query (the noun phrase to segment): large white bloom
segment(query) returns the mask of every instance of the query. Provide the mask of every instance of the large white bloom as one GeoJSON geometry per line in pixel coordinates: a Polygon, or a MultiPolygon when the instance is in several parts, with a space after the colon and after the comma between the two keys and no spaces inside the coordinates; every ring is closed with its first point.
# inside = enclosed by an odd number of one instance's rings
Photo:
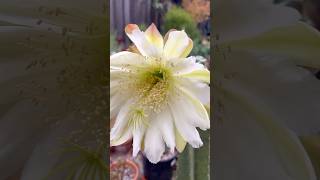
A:
{"type": "Polygon", "coordinates": [[[166,146],[174,152],[175,146],[178,151],[182,151],[187,142],[195,148],[202,146],[202,142],[196,127],[206,131],[210,126],[209,116],[203,104],[208,104],[210,97],[209,89],[210,73],[202,64],[196,63],[193,57],[187,57],[193,46],[193,42],[184,31],[172,30],[163,38],[153,23],[145,32],[140,31],[137,25],[129,24],[125,29],[128,36],[134,43],[140,53],[135,53],[126,51],[115,54],[110,57],[110,96],[111,100],[110,105],[111,116],[116,116],[115,124],[111,130],[110,137],[112,146],[120,145],[133,137],[133,156],[136,156],[140,149],[143,149],[146,156],[151,162],[156,163],[160,160],[166,146]]]}
{"type": "MultiPolygon", "coordinates": [[[[89,100],[81,99],[77,94],[80,88],[79,84],[84,85],[83,75],[88,75],[85,79],[94,74],[104,72],[107,67],[100,63],[106,61],[105,55],[107,36],[105,13],[101,12],[102,5],[100,0],[87,1],[80,0],[76,3],[67,0],[43,1],[31,0],[27,2],[22,0],[1,1],[0,26],[1,51],[0,62],[0,179],[4,180],[9,179],[34,180],[45,179],[52,180],[73,178],[69,175],[81,174],[83,168],[82,163],[73,161],[74,157],[79,155],[75,152],[67,155],[60,150],[65,149],[66,145],[63,141],[69,138],[75,132],[94,130],[92,135],[76,136],[80,143],[93,148],[99,145],[96,130],[104,126],[108,118],[91,118],[90,124],[102,123],[93,129],[84,124],[85,118],[81,113],[75,113],[74,108],[67,108],[66,103],[68,98],[73,105],[76,101],[83,105],[89,105],[89,100]],[[71,64],[76,65],[77,72],[86,71],[91,73],[77,73],[76,78],[64,85],[76,87],[68,97],[62,97],[61,92],[65,90],[58,81],[59,74],[71,64]],[[100,33],[94,30],[89,34],[86,30],[93,21],[102,23],[96,23],[100,33]],[[65,42],[66,39],[71,40],[73,45],[72,51],[65,42]],[[71,161],[76,162],[69,167],[71,161]],[[69,29],[64,34],[64,29],[69,29]],[[81,46],[86,48],[81,51],[81,46]],[[58,165],[65,168],[59,169],[58,165]],[[30,68],[30,64],[35,65],[30,68]]],[[[91,168],[90,176],[84,177],[74,176],[74,179],[79,179],[101,180],[109,172],[105,169],[91,168]]],[[[90,85],[90,88],[100,89],[95,85],[90,85]]],[[[94,81],[94,77],[89,79],[90,83],[94,81]]],[[[101,100],[107,100],[106,94],[101,100]]],[[[105,94],[105,88],[101,93],[105,94]]],[[[107,133],[105,129],[104,138],[107,133]]],[[[81,107],[77,105],[72,107],[81,107]]]]}
{"type": "Polygon", "coordinates": [[[215,33],[219,33],[219,39],[215,42],[217,46],[213,63],[215,67],[214,75],[215,89],[214,97],[217,103],[216,110],[216,119],[214,127],[214,158],[215,170],[213,174],[215,179],[257,179],[261,180],[278,179],[285,180],[316,179],[315,173],[309,158],[297,136],[314,133],[320,130],[319,91],[320,86],[319,81],[306,67],[319,69],[319,33],[299,21],[299,13],[293,9],[278,5],[274,5],[271,0],[248,0],[242,1],[230,0],[216,2],[215,20],[213,25],[215,33]]]}

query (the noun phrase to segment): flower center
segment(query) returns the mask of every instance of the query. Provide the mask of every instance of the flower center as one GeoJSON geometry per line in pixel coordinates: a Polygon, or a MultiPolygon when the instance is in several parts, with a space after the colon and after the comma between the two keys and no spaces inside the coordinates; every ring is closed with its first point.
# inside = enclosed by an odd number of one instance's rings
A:
{"type": "Polygon", "coordinates": [[[156,112],[158,112],[161,110],[161,106],[167,101],[170,90],[172,86],[172,73],[170,69],[162,65],[156,65],[144,69],[139,73],[137,78],[138,80],[136,86],[136,91],[138,95],[139,99],[139,100],[138,104],[144,107],[144,109],[150,109],[156,112]]]}

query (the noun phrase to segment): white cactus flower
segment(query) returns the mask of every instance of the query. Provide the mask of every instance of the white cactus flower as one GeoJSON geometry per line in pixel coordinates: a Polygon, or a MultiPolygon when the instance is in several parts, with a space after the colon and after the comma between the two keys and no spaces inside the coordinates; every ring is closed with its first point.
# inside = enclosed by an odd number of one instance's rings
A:
{"type": "Polygon", "coordinates": [[[136,156],[139,151],[143,150],[147,158],[153,163],[157,163],[161,158],[166,146],[172,151],[176,148],[181,152],[184,148],[187,141],[192,147],[197,148],[203,145],[203,143],[196,128],[206,130],[210,128],[210,122],[208,114],[204,106],[209,103],[210,95],[209,80],[210,82],[210,72],[201,64],[196,62],[194,57],[187,57],[193,46],[193,42],[184,31],[172,30],[163,38],[153,23],[145,32],[140,31],[139,26],[132,24],[128,24],[125,29],[126,33],[135,45],[139,52],[136,53],[125,51],[114,54],[110,58],[110,106],[111,116],[116,118],[115,123],[110,133],[111,146],[119,145],[133,138],[133,156],[136,156]]]}

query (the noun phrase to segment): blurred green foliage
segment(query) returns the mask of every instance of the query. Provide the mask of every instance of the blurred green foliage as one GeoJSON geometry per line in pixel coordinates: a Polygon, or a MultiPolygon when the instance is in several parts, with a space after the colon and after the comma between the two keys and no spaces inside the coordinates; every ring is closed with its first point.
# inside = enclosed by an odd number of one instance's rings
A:
{"type": "Polygon", "coordinates": [[[197,149],[192,148],[189,144],[183,152],[183,153],[178,156],[177,173],[177,180],[196,180],[200,179],[202,180],[206,180],[210,179],[210,173],[209,169],[210,163],[210,154],[209,156],[210,148],[210,131],[201,131],[199,132],[204,143],[204,144],[201,148],[197,149]]]}
{"type": "Polygon", "coordinates": [[[195,56],[199,56],[208,57],[210,52],[210,47],[208,44],[207,46],[201,43],[201,40],[197,39],[193,40],[193,48],[191,53],[190,54],[190,55],[195,56]]]}
{"type": "Polygon", "coordinates": [[[178,7],[173,7],[165,14],[164,21],[164,26],[165,32],[169,31],[170,29],[185,30],[188,35],[190,36],[193,41],[193,49],[191,53],[191,55],[196,56],[201,56],[206,57],[208,56],[210,51],[210,47],[205,45],[201,43],[201,34],[198,28],[197,29],[197,24],[189,13],[183,9],[178,7]]]}
{"type": "Polygon", "coordinates": [[[112,32],[110,34],[110,53],[113,52],[117,52],[119,48],[118,43],[117,43],[115,34],[112,32]]]}
{"type": "Polygon", "coordinates": [[[197,25],[190,14],[183,9],[178,7],[172,7],[165,15],[164,20],[164,24],[165,32],[169,31],[171,29],[175,29],[179,30],[184,29],[189,36],[194,40],[195,39],[200,39],[200,33],[198,29],[197,30],[197,25]]]}
{"type": "Polygon", "coordinates": [[[138,25],[141,31],[144,31],[148,28],[146,24],[140,24],[138,25]]]}

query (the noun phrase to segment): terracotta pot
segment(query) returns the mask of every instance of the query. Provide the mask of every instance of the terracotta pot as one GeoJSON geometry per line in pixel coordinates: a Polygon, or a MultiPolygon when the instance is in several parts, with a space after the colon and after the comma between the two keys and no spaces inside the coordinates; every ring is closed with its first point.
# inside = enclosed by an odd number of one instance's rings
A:
{"type": "Polygon", "coordinates": [[[110,169],[110,175],[111,179],[118,180],[122,180],[124,176],[126,176],[130,179],[134,180],[138,180],[139,174],[139,170],[138,165],[134,162],[130,160],[126,159],[127,160],[119,160],[112,163],[111,162],[110,169]],[[114,172],[114,176],[113,174],[114,172]]]}

